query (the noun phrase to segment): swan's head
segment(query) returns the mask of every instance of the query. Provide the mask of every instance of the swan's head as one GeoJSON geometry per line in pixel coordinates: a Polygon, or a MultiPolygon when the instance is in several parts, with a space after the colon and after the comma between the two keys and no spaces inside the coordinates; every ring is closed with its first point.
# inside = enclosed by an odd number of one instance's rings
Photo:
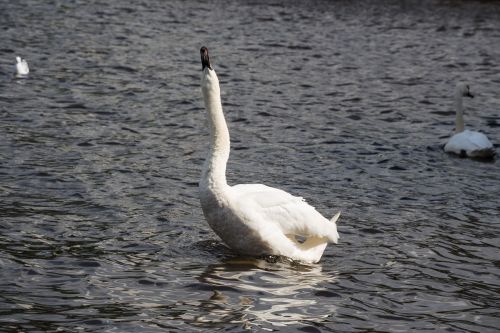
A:
{"type": "Polygon", "coordinates": [[[201,46],[200,53],[201,57],[202,69],[203,71],[206,67],[207,68],[211,70],[213,69],[211,66],[209,57],[208,53],[208,49],[204,46],[202,48],[201,46]]]}
{"type": "Polygon", "coordinates": [[[472,98],[475,96],[471,93],[470,88],[470,87],[468,84],[464,83],[458,83],[456,89],[456,90],[457,95],[464,97],[468,97],[472,98]]]}
{"type": "Polygon", "coordinates": [[[206,96],[218,96],[220,99],[220,90],[218,78],[215,71],[211,66],[207,47],[201,47],[200,51],[202,66],[201,85],[202,91],[205,97],[205,98],[209,98],[206,96]]]}
{"type": "Polygon", "coordinates": [[[19,63],[21,62],[21,57],[17,56],[16,57],[16,62],[19,63]]]}

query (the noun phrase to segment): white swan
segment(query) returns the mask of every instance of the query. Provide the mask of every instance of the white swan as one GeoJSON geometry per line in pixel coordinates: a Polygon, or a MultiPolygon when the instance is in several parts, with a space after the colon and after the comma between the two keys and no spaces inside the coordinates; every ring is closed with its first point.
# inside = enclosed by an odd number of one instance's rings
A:
{"type": "Polygon", "coordinates": [[[338,237],[336,222],[340,212],[329,221],[300,197],[293,196],[284,191],[259,184],[242,184],[233,186],[227,185],[225,172],[230,150],[230,139],[222,108],[218,78],[210,63],[207,48],[203,46],[200,51],[202,66],[201,86],[210,130],[210,148],[203,169],[199,186],[201,204],[205,218],[210,226],[227,245],[238,253],[255,256],[268,254],[285,256],[297,260],[309,263],[319,262],[328,242],[337,243],[338,237]],[[296,236],[305,237],[305,242],[297,241],[296,236]]]}
{"type": "Polygon", "coordinates": [[[29,72],[29,67],[27,62],[25,59],[21,59],[21,57],[17,56],[16,59],[16,74],[19,76],[24,76],[28,74],[29,72]]]}
{"type": "Polygon", "coordinates": [[[484,134],[476,131],[464,130],[463,109],[463,105],[462,100],[464,96],[472,98],[475,97],[471,94],[469,85],[460,82],[456,87],[455,96],[456,118],[455,133],[449,140],[444,147],[444,150],[449,153],[453,153],[463,157],[480,158],[492,158],[495,154],[495,150],[492,144],[484,134]]]}

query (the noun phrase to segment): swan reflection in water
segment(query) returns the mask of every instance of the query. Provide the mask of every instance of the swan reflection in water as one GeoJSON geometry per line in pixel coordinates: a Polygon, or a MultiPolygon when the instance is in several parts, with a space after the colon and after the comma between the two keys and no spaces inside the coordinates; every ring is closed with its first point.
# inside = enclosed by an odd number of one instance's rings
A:
{"type": "Polygon", "coordinates": [[[270,324],[274,326],[285,326],[307,322],[320,322],[333,314],[336,310],[332,304],[329,308],[323,304],[317,304],[318,299],[325,299],[317,293],[325,290],[328,284],[337,278],[323,272],[320,265],[304,265],[287,262],[280,258],[272,257],[265,260],[261,259],[234,258],[226,260],[222,263],[209,266],[198,278],[201,284],[195,284],[190,287],[205,290],[210,290],[214,293],[207,299],[201,300],[193,300],[181,302],[184,306],[196,306],[194,313],[190,311],[184,312],[181,316],[184,320],[188,320],[193,324],[202,326],[212,323],[240,323],[246,327],[259,326],[263,329],[270,324]]]}

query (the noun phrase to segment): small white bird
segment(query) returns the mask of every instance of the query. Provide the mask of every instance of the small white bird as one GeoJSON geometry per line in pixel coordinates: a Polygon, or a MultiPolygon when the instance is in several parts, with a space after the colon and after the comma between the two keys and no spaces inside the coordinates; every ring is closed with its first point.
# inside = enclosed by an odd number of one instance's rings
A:
{"type": "Polygon", "coordinates": [[[16,59],[17,63],[16,64],[16,74],[19,76],[26,76],[29,72],[29,67],[27,62],[25,59],[21,59],[21,57],[17,56],[16,59]]]}
{"type": "Polygon", "coordinates": [[[336,221],[341,213],[337,213],[331,220],[324,217],[300,197],[294,196],[282,190],[259,184],[243,184],[231,186],[226,183],[226,166],[230,151],[230,139],[222,108],[218,78],[210,63],[207,47],[202,47],[200,51],[202,66],[201,86],[210,130],[210,148],[203,169],[199,186],[201,204],[205,218],[212,229],[229,247],[239,253],[254,256],[270,254],[283,256],[309,263],[319,262],[328,242],[337,243],[338,237],[336,221]],[[296,239],[296,235],[305,238],[303,242],[296,239]]]}
{"type": "Polygon", "coordinates": [[[459,83],[456,87],[455,96],[456,118],[455,133],[449,140],[444,147],[444,150],[449,153],[453,153],[462,157],[481,158],[493,158],[496,152],[492,144],[484,134],[476,131],[465,130],[464,126],[463,111],[463,104],[462,100],[464,96],[472,98],[475,96],[470,91],[470,86],[464,83],[459,83]]]}

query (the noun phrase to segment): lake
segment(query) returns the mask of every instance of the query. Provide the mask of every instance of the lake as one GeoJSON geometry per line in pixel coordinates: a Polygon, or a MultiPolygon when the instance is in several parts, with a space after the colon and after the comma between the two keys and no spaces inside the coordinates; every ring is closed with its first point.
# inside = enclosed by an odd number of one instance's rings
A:
{"type": "Polygon", "coordinates": [[[500,3],[493,1],[398,0],[364,1],[97,1],[20,1],[0,1],[0,310],[0,332],[497,332],[500,325],[500,167],[498,161],[479,161],[449,156],[441,148],[453,132],[455,116],[453,98],[456,82],[467,81],[476,98],[464,100],[466,127],[485,133],[500,152],[500,3]],[[220,79],[223,105],[231,136],[232,150],[227,170],[228,183],[263,183],[302,196],[328,218],[342,210],[338,224],[339,244],[329,244],[319,264],[306,265],[279,258],[243,258],[225,247],[204,220],[198,197],[198,182],[208,146],[208,131],[200,88],[201,67],[199,49],[208,46],[212,63],[220,79]],[[13,76],[16,55],[27,59],[31,71],[25,79],[13,76]]]}

